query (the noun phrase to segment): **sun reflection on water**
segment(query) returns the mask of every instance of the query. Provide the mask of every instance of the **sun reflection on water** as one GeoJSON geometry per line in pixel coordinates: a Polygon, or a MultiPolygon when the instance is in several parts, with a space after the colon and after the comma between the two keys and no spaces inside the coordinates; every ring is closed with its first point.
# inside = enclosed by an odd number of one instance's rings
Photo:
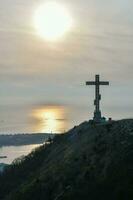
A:
{"type": "Polygon", "coordinates": [[[67,122],[66,117],[65,108],[61,106],[45,106],[41,108],[34,109],[32,113],[32,117],[34,118],[34,121],[36,132],[47,133],[63,133],[67,128],[67,122]]]}

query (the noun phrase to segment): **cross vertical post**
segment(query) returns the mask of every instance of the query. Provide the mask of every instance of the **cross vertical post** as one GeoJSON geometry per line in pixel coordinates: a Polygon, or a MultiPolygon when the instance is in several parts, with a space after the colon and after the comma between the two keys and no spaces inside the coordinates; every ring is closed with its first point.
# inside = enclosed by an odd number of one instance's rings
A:
{"type": "Polygon", "coordinates": [[[100,81],[100,77],[99,75],[95,75],[95,81],[92,81],[86,82],[86,85],[95,85],[95,98],[94,103],[95,107],[94,116],[93,120],[96,122],[101,122],[102,116],[101,118],[100,103],[101,98],[100,91],[100,85],[109,85],[109,82],[105,81],[100,81]]]}

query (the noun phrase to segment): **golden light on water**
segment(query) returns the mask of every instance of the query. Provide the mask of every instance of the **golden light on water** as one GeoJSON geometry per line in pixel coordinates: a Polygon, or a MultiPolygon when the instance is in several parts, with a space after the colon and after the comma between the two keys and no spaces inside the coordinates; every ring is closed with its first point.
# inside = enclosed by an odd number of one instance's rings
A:
{"type": "Polygon", "coordinates": [[[43,5],[42,5],[36,10],[34,18],[34,24],[37,31],[39,35],[47,40],[52,40],[50,41],[56,40],[63,36],[66,32],[70,30],[72,26],[72,19],[68,10],[62,5],[55,2],[48,2],[43,5]]]}
{"type": "Polygon", "coordinates": [[[65,117],[65,111],[63,107],[59,106],[45,106],[45,107],[34,109],[32,113],[32,117],[34,118],[35,128],[36,128],[36,132],[47,133],[62,133],[66,130],[67,126],[67,121],[65,117]]]}

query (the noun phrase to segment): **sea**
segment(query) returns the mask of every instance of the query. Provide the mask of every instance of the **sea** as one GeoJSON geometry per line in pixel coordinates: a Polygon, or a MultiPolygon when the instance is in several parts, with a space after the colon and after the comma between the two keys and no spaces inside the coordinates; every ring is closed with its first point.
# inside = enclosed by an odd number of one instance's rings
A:
{"type": "Polygon", "coordinates": [[[16,159],[22,156],[26,156],[27,155],[34,149],[40,146],[41,145],[38,144],[34,145],[30,145],[16,146],[12,146],[0,147],[0,157],[6,157],[4,158],[0,158],[0,163],[10,164],[16,159]]]}
{"type": "MultiPolygon", "coordinates": [[[[48,133],[61,134],[72,128],[75,125],[87,119],[87,115],[88,113],[86,111],[86,115],[81,115],[81,112],[77,112],[78,108],[73,111],[71,109],[71,115],[69,115],[69,114],[63,106],[54,105],[44,106],[43,104],[43,107],[36,108],[29,111],[28,112],[28,108],[18,107],[17,108],[12,106],[8,107],[1,106],[0,109],[0,134],[9,135],[28,133],[28,134],[33,133],[37,134],[38,133],[48,133]],[[78,120],[77,118],[78,115],[78,120]]],[[[18,146],[6,146],[0,147],[0,163],[2,163],[11,164],[15,159],[20,157],[24,155],[24,156],[30,153],[31,151],[40,146],[37,144],[32,144],[34,145],[18,146]]]]}

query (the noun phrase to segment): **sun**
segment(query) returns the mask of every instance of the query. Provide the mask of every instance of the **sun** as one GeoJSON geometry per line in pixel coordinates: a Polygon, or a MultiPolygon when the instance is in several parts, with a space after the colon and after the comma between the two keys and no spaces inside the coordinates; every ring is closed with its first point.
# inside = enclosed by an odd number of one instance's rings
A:
{"type": "Polygon", "coordinates": [[[48,2],[38,7],[38,8],[35,13],[34,20],[35,27],[37,31],[40,36],[47,40],[52,40],[50,41],[56,40],[60,38],[67,32],[71,29],[72,25],[72,18],[68,10],[62,5],[55,2],[48,2]]]}

